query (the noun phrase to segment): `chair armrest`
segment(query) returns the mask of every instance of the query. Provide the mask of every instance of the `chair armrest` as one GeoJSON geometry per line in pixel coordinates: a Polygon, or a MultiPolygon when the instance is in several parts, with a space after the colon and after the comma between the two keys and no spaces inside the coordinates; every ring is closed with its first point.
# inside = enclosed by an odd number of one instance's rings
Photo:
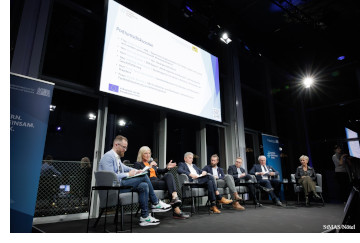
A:
{"type": "Polygon", "coordinates": [[[257,180],[255,175],[250,174],[251,178],[252,178],[251,181],[255,183],[257,183],[257,180]]]}
{"type": "Polygon", "coordinates": [[[319,187],[322,187],[322,174],[316,174],[316,178],[317,184],[319,187]]]}
{"type": "Polygon", "coordinates": [[[180,188],[185,182],[189,182],[188,176],[185,174],[180,174],[178,178],[179,178],[179,182],[180,188]]]}

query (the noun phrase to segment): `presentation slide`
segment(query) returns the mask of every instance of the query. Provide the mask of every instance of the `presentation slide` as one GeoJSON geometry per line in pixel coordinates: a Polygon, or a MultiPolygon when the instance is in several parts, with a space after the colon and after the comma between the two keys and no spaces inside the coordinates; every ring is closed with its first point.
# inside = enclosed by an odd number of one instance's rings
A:
{"type": "MultiPolygon", "coordinates": [[[[360,145],[359,140],[357,141],[350,141],[348,140],[349,155],[358,158],[360,158],[360,145]]],[[[358,135],[359,134],[354,131],[350,130],[352,129],[345,128],[346,134],[347,139],[359,139],[358,135]]]]}
{"type": "Polygon", "coordinates": [[[221,122],[221,111],[218,58],[164,29],[114,1],[108,0],[108,7],[106,28],[100,86],[101,91],[144,102],[168,108],[217,121],[221,122]]]}

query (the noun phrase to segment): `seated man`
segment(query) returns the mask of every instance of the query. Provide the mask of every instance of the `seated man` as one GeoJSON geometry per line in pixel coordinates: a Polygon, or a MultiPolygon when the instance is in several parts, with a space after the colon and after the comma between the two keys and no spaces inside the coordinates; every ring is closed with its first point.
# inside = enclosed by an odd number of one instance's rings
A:
{"type": "Polygon", "coordinates": [[[238,201],[243,199],[238,195],[238,194],[236,190],[235,183],[233,177],[229,175],[225,175],[222,168],[218,167],[217,165],[219,161],[219,158],[217,154],[215,154],[211,156],[211,165],[206,165],[203,169],[203,171],[206,171],[208,175],[209,174],[213,175],[216,180],[217,184],[217,187],[221,187],[220,186],[224,187],[228,187],[233,200],[233,208],[237,210],[246,210],[243,206],[242,207],[238,201]]]}
{"type": "MultiPolygon", "coordinates": [[[[141,210],[140,226],[157,225],[161,222],[159,220],[151,216],[148,212],[148,204],[149,198],[152,205],[152,212],[165,212],[170,210],[172,206],[163,202],[156,197],[153,187],[148,176],[147,175],[129,178],[127,178],[135,175],[144,171],[140,170],[137,170],[127,166],[122,163],[120,157],[123,157],[128,145],[128,139],[120,135],[114,139],[113,144],[113,148],[105,154],[101,159],[99,165],[99,171],[112,171],[116,173],[120,186],[133,186],[134,190],[139,193],[139,202],[141,210]]],[[[122,189],[119,193],[127,192],[131,191],[131,189],[122,189]]]]}
{"type": "Polygon", "coordinates": [[[205,184],[207,185],[208,193],[208,197],[211,204],[211,206],[210,210],[214,213],[221,213],[221,212],[216,206],[216,199],[217,199],[219,203],[227,204],[232,203],[232,200],[229,200],[221,196],[217,188],[215,180],[213,176],[209,175],[208,176],[206,171],[201,171],[196,165],[192,164],[193,160],[193,153],[189,152],[185,153],[184,158],[185,162],[184,163],[180,163],[178,166],[177,172],[180,174],[186,174],[188,177],[190,182],[194,181],[200,184],[205,184]]]}
{"type": "MultiPolygon", "coordinates": [[[[248,174],[246,174],[245,169],[241,167],[243,162],[242,158],[241,157],[237,157],[234,165],[229,166],[228,170],[228,174],[232,176],[235,182],[235,185],[239,185],[240,181],[240,179],[244,179],[246,181],[250,180],[253,178],[248,174]]],[[[255,205],[259,207],[263,206],[261,205],[256,197],[255,189],[254,185],[250,184],[245,185],[248,187],[250,196],[252,197],[255,205]]],[[[268,191],[267,189],[264,190],[268,191]]]]}
{"type": "Polygon", "coordinates": [[[278,173],[273,167],[266,165],[266,158],[263,154],[258,157],[259,164],[255,164],[249,173],[255,175],[259,184],[264,187],[265,187],[271,190],[267,192],[269,193],[274,203],[278,206],[282,206],[282,204],[279,199],[279,197],[281,185],[280,181],[277,179],[272,179],[271,176],[276,176],[279,174],[278,173]]]}

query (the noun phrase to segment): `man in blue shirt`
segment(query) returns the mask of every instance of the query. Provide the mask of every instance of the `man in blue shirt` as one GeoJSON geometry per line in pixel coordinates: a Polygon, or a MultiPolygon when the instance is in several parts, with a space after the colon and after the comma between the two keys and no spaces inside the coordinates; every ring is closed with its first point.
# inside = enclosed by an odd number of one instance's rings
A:
{"type": "MultiPolygon", "coordinates": [[[[104,155],[101,159],[99,165],[99,171],[112,171],[116,173],[120,186],[133,186],[134,190],[139,193],[139,204],[141,209],[140,226],[157,225],[161,222],[159,220],[151,216],[148,212],[148,201],[152,202],[152,212],[165,212],[170,210],[172,206],[163,202],[156,197],[153,187],[147,175],[140,176],[136,177],[131,177],[135,175],[144,172],[141,170],[137,170],[127,166],[122,163],[120,158],[123,157],[128,147],[128,141],[126,137],[119,135],[114,140],[112,149],[106,153],[104,155]]],[[[120,191],[120,193],[129,191],[132,189],[125,189],[120,191]]]]}

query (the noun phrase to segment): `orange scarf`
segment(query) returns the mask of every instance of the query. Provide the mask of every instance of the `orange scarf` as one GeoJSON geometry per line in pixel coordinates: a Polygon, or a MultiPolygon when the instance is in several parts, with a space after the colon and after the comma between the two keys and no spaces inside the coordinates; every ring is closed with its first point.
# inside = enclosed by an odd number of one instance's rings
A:
{"type": "MultiPolygon", "coordinates": [[[[150,178],[153,177],[157,177],[156,174],[155,169],[151,168],[150,169],[150,178]]],[[[151,167],[150,166],[148,162],[143,162],[145,166],[151,167]]]]}

